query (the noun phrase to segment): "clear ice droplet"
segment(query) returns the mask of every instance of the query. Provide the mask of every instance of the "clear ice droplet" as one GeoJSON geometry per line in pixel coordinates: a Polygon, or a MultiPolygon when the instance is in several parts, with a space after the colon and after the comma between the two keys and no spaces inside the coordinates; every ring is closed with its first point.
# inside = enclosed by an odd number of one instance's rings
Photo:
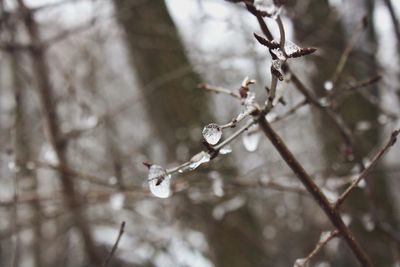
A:
{"type": "Polygon", "coordinates": [[[221,127],[214,123],[211,123],[204,127],[202,133],[204,138],[209,144],[214,145],[218,143],[222,136],[222,132],[221,127]]]}
{"type": "Polygon", "coordinates": [[[287,55],[290,55],[301,50],[301,48],[292,42],[288,40],[286,40],[285,43],[284,48],[285,46],[285,51],[287,55]]]}
{"type": "Polygon", "coordinates": [[[157,197],[162,198],[167,198],[171,195],[170,182],[171,176],[166,174],[166,170],[162,167],[158,165],[151,165],[149,169],[148,178],[149,188],[152,194],[157,197]]]}
{"type": "Polygon", "coordinates": [[[221,155],[225,155],[231,153],[232,151],[232,149],[230,145],[226,145],[220,149],[219,152],[221,155]]]}
{"type": "Polygon", "coordinates": [[[202,151],[192,157],[190,161],[189,169],[192,170],[196,169],[198,167],[202,164],[210,161],[210,154],[209,154],[206,152],[202,151]]]}
{"type": "Polygon", "coordinates": [[[321,233],[319,241],[320,242],[322,243],[327,241],[330,237],[332,233],[330,232],[332,231],[325,231],[321,233]]]}

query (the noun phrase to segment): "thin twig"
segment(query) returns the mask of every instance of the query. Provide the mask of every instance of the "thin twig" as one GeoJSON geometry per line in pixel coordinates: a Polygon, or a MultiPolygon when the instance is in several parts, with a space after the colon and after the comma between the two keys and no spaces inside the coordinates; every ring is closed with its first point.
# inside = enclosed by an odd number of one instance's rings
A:
{"type": "Polygon", "coordinates": [[[354,34],[351,39],[340,58],[339,62],[334,73],[332,79],[332,83],[334,87],[337,83],[348,60],[349,56],[351,52],[354,48],[364,30],[365,30],[366,26],[366,19],[364,16],[361,21],[359,26],[354,34]]]}
{"type": "Polygon", "coordinates": [[[220,93],[224,94],[229,95],[240,100],[241,100],[239,93],[235,92],[225,88],[221,87],[214,86],[206,84],[202,84],[198,85],[198,88],[203,89],[207,91],[213,92],[218,94],[220,93]]]}
{"type": "Polygon", "coordinates": [[[363,171],[353,182],[342,194],[337,200],[335,204],[336,209],[340,207],[340,206],[352,191],[356,188],[360,181],[366,178],[376,166],[378,162],[381,158],[387,151],[390,147],[394,145],[400,132],[400,129],[392,132],[391,136],[385,145],[374,157],[372,161],[363,171]]]}
{"type": "Polygon", "coordinates": [[[276,22],[277,22],[280,34],[280,48],[285,56],[286,58],[287,56],[285,49],[286,36],[285,31],[283,24],[283,23],[280,16],[278,16],[276,20],[276,22]]]}
{"type": "Polygon", "coordinates": [[[110,252],[108,256],[103,263],[101,267],[106,267],[108,266],[111,259],[115,253],[116,251],[121,238],[124,232],[125,225],[125,221],[124,220],[121,224],[118,236],[115,243],[114,244],[111,251],[110,252]]]}
{"type": "Polygon", "coordinates": [[[343,221],[337,209],[335,209],[320,189],[287,147],[285,143],[277,133],[272,128],[262,113],[258,120],[260,127],[288,165],[307,189],[314,199],[343,237],[350,248],[362,266],[373,267],[369,259],[355,239],[353,235],[343,221]]]}
{"type": "Polygon", "coordinates": [[[308,262],[325,247],[332,239],[338,236],[339,236],[339,232],[336,229],[335,231],[331,231],[327,237],[322,240],[320,240],[312,251],[304,258],[302,262],[294,266],[299,267],[303,267],[307,266],[308,262]]]}

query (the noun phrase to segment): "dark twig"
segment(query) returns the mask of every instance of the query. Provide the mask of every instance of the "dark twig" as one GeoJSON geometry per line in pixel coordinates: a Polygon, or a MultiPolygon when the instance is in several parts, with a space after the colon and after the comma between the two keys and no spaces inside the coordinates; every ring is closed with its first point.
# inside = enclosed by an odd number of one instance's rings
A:
{"type": "Polygon", "coordinates": [[[108,256],[103,263],[101,267],[106,267],[110,264],[109,263],[116,251],[121,238],[124,232],[125,225],[125,221],[124,220],[121,224],[118,236],[115,243],[114,244],[108,256]]]}
{"type": "Polygon", "coordinates": [[[301,263],[296,264],[295,266],[298,267],[303,267],[307,266],[308,262],[325,247],[332,239],[338,236],[339,236],[339,232],[335,230],[335,231],[330,232],[327,237],[319,241],[314,249],[303,259],[302,259],[301,263]]]}
{"type": "Polygon", "coordinates": [[[367,267],[372,267],[372,264],[355,239],[353,235],[343,221],[337,209],[335,209],[313,180],[297,160],[277,133],[272,128],[263,115],[261,115],[258,120],[260,127],[287,164],[292,170],[303,184],[317,203],[325,213],[331,222],[337,229],[357,258],[361,265],[367,267]]]}
{"type": "Polygon", "coordinates": [[[391,136],[385,145],[374,157],[372,161],[363,171],[353,182],[338,199],[335,204],[336,209],[340,207],[340,206],[352,191],[356,188],[360,181],[366,178],[376,166],[378,162],[381,158],[387,151],[390,147],[394,145],[400,132],[400,129],[392,132],[391,136]]]}

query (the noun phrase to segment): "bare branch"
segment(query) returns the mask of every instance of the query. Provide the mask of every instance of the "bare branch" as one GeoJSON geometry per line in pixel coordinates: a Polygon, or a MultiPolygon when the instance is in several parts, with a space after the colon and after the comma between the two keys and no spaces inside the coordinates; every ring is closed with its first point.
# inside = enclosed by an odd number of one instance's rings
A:
{"type": "Polygon", "coordinates": [[[361,180],[366,179],[366,178],[373,170],[374,169],[381,158],[387,151],[387,150],[395,144],[398,136],[400,132],[400,129],[398,130],[393,131],[389,139],[385,145],[374,157],[371,162],[363,171],[353,182],[342,194],[338,199],[335,204],[336,209],[340,207],[340,206],[348,196],[357,186],[360,182],[361,180]]]}
{"type": "Polygon", "coordinates": [[[125,225],[125,221],[124,220],[121,224],[118,236],[115,243],[114,244],[108,256],[105,260],[103,264],[102,263],[102,267],[108,267],[109,264],[112,258],[116,251],[121,238],[124,232],[125,225]]]}

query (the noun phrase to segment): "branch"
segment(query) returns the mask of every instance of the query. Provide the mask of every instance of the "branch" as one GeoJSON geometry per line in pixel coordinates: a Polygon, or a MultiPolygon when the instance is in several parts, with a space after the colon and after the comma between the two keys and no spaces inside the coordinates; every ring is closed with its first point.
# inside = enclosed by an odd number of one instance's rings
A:
{"type": "Polygon", "coordinates": [[[115,243],[112,248],[108,256],[103,263],[101,267],[106,267],[108,266],[111,259],[115,253],[115,250],[116,252],[120,240],[124,232],[125,225],[125,221],[124,220],[121,224],[118,236],[115,243]]]}
{"type": "Polygon", "coordinates": [[[299,263],[296,261],[295,267],[303,267],[307,266],[307,263],[317,254],[326,246],[326,244],[334,238],[338,236],[339,236],[339,232],[335,230],[329,233],[329,236],[319,241],[314,249],[310,252],[306,258],[302,259],[301,258],[301,263],[299,263]]]}
{"type": "Polygon", "coordinates": [[[372,267],[372,264],[355,239],[353,235],[343,221],[338,211],[334,208],[318,186],[314,182],[312,178],[308,174],[297,160],[277,133],[272,128],[266,120],[263,114],[259,117],[258,121],[261,128],[287,164],[293,171],[309,192],[317,203],[325,213],[333,225],[335,226],[357,258],[361,265],[367,267],[372,267]]]}
{"type": "Polygon", "coordinates": [[[378,162],[381,158],[387,151],[387,150],[395,144],[398,136],[400,132],[400,129],[399,129],[392,132],[391,136],[385,145],[374,157],[372,161],[363,171],[353,182],[337,200],[335,204],[335,208],[338,209],[340,206],[348,196],[357,186],[361,180],[366,179],[366,178],[372,171],[376,166],[378,162]]]}

